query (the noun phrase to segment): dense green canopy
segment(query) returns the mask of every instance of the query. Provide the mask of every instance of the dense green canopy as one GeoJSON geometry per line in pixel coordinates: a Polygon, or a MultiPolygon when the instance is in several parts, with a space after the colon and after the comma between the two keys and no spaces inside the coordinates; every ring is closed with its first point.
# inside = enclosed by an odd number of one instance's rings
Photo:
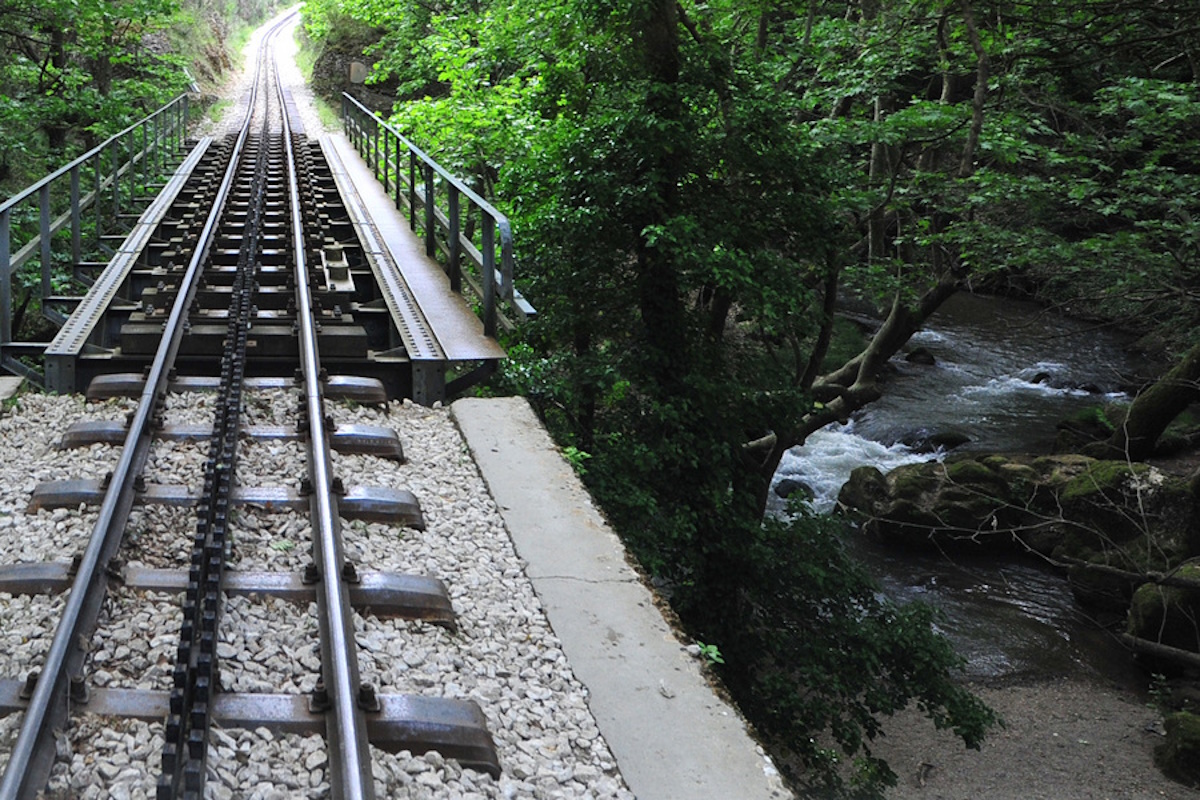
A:
{"type": "Polygon", "coordinates": [[[790,523],[761,522],[769,481],[786,449],[878,397],[877,372],[951,293],[965,287],[1016,291],[1133,325],[1162,352],[1181,352],[1197,337],[1200,282],[1200,6],[1195,0],[1009,0],[708,0],[309,0],[305,22],[316,41],[354,25],[374,37],[375,78],[399,85],[392,121],[510,212],[517,229],[522,287],[542,315],[511,347],[510,386],[532,398],[644,565],[662,580],[687,626],[726,655],[725,679],[797,778],[839,782],[838,758],[857,758],[856,781],[875,788],[891,774],[867,757],[878,719],[912,700],[975,745],[992,718],[951,680],[954,656],[930,631],[928,610],[896,608],[878,599],[840,548],[829,526],[802,513],[790,523]],[[868,342],[835,335],[838,304],[849,296],[875,304],[886,321],[868,342]]]}

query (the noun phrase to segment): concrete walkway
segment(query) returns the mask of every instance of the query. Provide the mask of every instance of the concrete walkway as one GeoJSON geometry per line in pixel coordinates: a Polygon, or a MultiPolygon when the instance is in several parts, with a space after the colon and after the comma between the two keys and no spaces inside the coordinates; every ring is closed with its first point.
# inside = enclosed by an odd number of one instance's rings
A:
{"type": "Polygon", "coordinates": [[[501,512],[573,670],[590,691],[589,704],[629,786],[640,800],[751,800],[792,797],[735,712],[712,692],[702,675],[697,660],[688,654],[654,604],[652,596],[626,561],[623,546],[598,513],[585,489],[523,398],[471,399],[455,401],[450,409],[501,512]]]}

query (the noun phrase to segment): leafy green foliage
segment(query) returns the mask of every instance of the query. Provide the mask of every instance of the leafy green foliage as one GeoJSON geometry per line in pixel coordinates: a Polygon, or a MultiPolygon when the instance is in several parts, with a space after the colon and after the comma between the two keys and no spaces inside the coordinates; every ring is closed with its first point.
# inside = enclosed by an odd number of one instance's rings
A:
{"type": "Polygon", "coordinates": [[[187,86],[180,60],[151,46],[168,26],[178,21],[181,12],[177,0],[123,0],[119,2],[72,0],[33,3],[26,0],[0,0],[0,11],[6,23],[0,26],[0,163],[0,180],[19,165],[18,181],[27,181],[64,162],[70,148],[85,148],[104,139],[163,104],[187,86]]]}
{"type": "Polygon", "coordinates": [[[874,372],[957,286],[980,286],[1031,293],[1142,324],[1175,344],[1195,338],[1200,158],[1193,54],[1200,45],[1195,27],[1177,25],[1196,10],[1191,0],[1008,4],[911,0],[883,3],[612,0],[311,0],[310,33],[333,37],[342,18],[377,30],[375,79],[399,82],[393,121],[511,214],[520,251],[519,279],[540,317],[517,337],[502,388],[529,395],[564,448],[591,455],[584,478],[641,562],[664,583],[687,626],[726,657],[723,675],[760,728],[794,756],[795,775],[837,784],[841,759],[855,759],[860,788],[870,793],[893,778],[868,750],[880,719],[913,700],[934,720],[974,746],[994,718],[952,680],[956,657],[932,631],[932,611],[883,603],[824,523],[802,516],[787,524],[761,519],[769,478],[787,446],[877,397],[874,372]],[[834,324],[840,299],[853,293],[890,312],[888,320],[871,338],[834,324]]]}
{"type": "Polygon", "coordinates": [[[835,526],[798,508],[791,522],[769,521],[745,545],[744,561],[753,566],[757,581],[740,585],[736,602],[753,610],[724,632],[722,648],[729,661],[754,664],[754,670],[721,672],[747,706],[747,713],[779,738],[784,753],[808,767],[808,782],[827,790],[843,788],[836,765],[847,758],[856,763],[855,788],[867,789],[873,784],[894,785],[896,777],[889,767],[871,754],[871,742],[880,734],[882,721],[914,701],[929,713],[936,727],[952,729],[970,748],[978,748],[987,730],[999,722],[992,711],[947,674],[947,665],[959,662],[947,640],[928,634],[937,612],[922,604],[896,605],[882,598],[861,568],[844,550],[835,526]],[[826,736],[813,737],[813,731],[828,731],[826,736]]]}

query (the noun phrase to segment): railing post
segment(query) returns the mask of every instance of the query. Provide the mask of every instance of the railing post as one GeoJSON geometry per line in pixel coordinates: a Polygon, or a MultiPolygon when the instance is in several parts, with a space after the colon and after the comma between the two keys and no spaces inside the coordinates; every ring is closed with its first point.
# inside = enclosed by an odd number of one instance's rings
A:
{"type": "Polygon", "coordinates": [[[51,295],[51,231],[50,184],[46,183],[39,191],[40,234],[41,282],[41,296],[43,300],[51,295]]]}
{"type": "Polygon", "coordinates": [[[160,116],[156,113],[151,119],[152,130],[151,137],[153,144],[151,151],[152,155],[151,163],[156,174],[163,171],[165,164],[162,160],[163,150],[160,137],[160,116]]]}
{"type": "Polygon", "coordinates": [[[119,183],[118,157],[117,152],[119,148],[119,138],[113,138],[109,147],[109,162],[111,173],[112,197],[112,214],[111,219],[116,220],[120,214],[119,195],[120,190],[119,183]]]}
{"type": "Polygon", "coordinates": [[[147,146],[148,142],[147,135],[147,126],[144,122],[140,127],[141,131],[141,151],[139,155],[142,167],[142,179],[143,187],[149,184],[151,179],[150,172],[149,150],[147,146]]]}
{"type": "Polygon", "coordinates": [[[130,180],[129,187],[129,199],[130,205],[125,207],[130,209],[137,192],[137,172],[135,167],[136,161],[136,138],[135,131],[130,130],[126,138],[127,140],[126,145],[128,160],[128,171],[130,180]]]}
{"type": "Polygon", "coordinates": [[[501,276],[502,280],[501,299],[510,303],[514,303],[514,259],[511,229],[506,222],[501,231],[501,276]]]}
{"type": "Polygon", "coordinates": [[[72,167],[70,174],[70,209],[71,231],[71,252],[72,264],[78,264],[82,259],[81,230],[81,211],[80,204],[81,200],[80,179],[81,164],[77,163],[72,167]]]}
{"type": "Polygon", "coordinates": [[[449,278],[452,291],[460,294],[462,290],[461,259],[461,245],[460,192],[452,183],[448,188],[449,246],[449,278]]]}
{"type": "Polygon", "coordinates": [[[102,210],[103,205],[101,196],[102,186],[101,172],[102,164],[102,153],[98,152],[92,157],[93,175],[93,207],[95,214],[94,237],[94,248],[98,250],[101,242],[102,210]]]}
{"type": "Polygon", "coordinates": [[[436,223],[434,183],[435,172],[432,165],[426,163],[423,170],[424,176],[424,208],[425,242],[426,255],[435,259],[436,251],[435,227],[436,223]]]}
{"type": "Polygon", "coordinates": [[[484,336],[495,337],[497,332],[497,315],[495,291],[495,219],[489,214],[483,213],[482,244],[482,267],[484,326],[484,336]]]}
{"type": "Polygon", "coordinates": [[[374,174],[376,180],[379,180],[380,153],[380,125],[375,121],[373,135],[373,152],[374,174]]]}
{"type": "Polygon", "coordinates": [[[401,166],[401,142],[397,140],[396,151],[394,155],[395,168],[394,205],[397,210],[401,209],[403,187],[403,183],[401,166]]]}
{"type": "Polygon", "coordinates": [[[391,136],[387,133],[383,134],[383,186],[385,194],[388,194],[390,190],[389,182],[390,178],[389,144],[391,136]]]}
{"type": "Polygon", "coordinates": [[[6,209],[0,213],[0,344],[7,344],[12,341],[12,295],[11,272],[11,240],[10,236],[11,214],[11,209],[6,209]]]}
{"type": "Polygon", "coordinates": [[[416,231],[416,189],[417,185],[416,176],[416,155],[410,149],[409,154],[409,205],[410,229],[416,231]]]}

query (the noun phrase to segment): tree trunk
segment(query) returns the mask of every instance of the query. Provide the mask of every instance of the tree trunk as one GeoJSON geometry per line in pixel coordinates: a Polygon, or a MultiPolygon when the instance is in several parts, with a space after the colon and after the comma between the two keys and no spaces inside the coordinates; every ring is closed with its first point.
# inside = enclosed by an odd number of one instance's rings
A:
{"type": "MultiPolygon", "coordinates": [[[[868,219],[868,260],[873,263],[884,258],[886,250],[886,227],[885,202],[879,202],[872,210],[868,219]]],[[[888,146],[881,141],[877,141],[872,144],[869,165],[870,184],[874,187],[881,187],[887,184],[891,176],[891,166],[888,146]]],[[[884,100],[877,96],[874,101],[874,122],[881,122],[884,116],[884,100]]]]}
{"type": "Polygon", "coordinates": [[[1192,403],[1200,400],[1200,343],[1192,347],[1175,366],[1158,381],[1136,397],[1128,412],[1125,422],[1113,434],[1106,444],[1120,451],[1130,460],[1143,461],[1151,455],[1160,436],[1169,424],[1192,403]]]}
{"type": "Polygon", "coordinates": [[[643,218],[637,221],[640,233],[637,246],[639,309],[645,330],[647,367],[656,386],[663,395],[675,395],[688,368],[685,314],[674,256],[669,243],[650,243],[649,238],[654,229],[670,223],[679,208],[678,182],[682,169],[683,148],[669,138],[682,122],[683,110],[678,84],[680,65],[677,6],[674,0],[654,0],[645,16],[640,34],[641,58],[649,83],[645,100],[646,112],[656,120],[659,140],[649,143],[652,152],[638,181],[649,191],[643,218]]]}
{"type": "Polygon", "coordinates": [[[974,160],[984,120],[984,107],[987,99],[990,74],[989,58],[981,40],[970,3],[965,3],[963,10],[963,16],[972,48],[977,58],[976,80],[972,106],[972,121],[963,150],[958,174],[960,178],[970,177],[974,170],[974,160]]]}

